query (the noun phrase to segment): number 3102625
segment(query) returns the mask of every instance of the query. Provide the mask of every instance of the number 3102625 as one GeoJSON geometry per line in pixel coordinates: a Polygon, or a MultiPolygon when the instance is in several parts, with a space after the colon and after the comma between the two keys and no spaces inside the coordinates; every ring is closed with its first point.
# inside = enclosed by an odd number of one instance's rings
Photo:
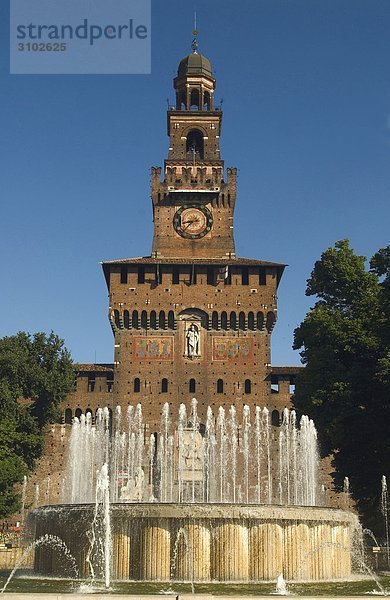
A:
{"type": "Polygon", "coordinates": [[[67,48],[66,43],[38,43],[36,42],[32,43],[28,42],[29,43],[18,43],[18,51],[32,51],[43,52],[47,51],[48,52],[52,51],[57,52],[66,51],[67,48]]]}

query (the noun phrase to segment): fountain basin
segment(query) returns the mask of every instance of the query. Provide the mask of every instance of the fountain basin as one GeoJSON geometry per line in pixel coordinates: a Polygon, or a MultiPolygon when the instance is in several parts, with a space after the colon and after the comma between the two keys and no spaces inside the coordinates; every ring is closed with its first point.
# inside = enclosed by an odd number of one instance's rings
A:
{"type": "MultiPolygon", "coordinates": [[[[252,582],[274,580],[282,573],[286,580],[316,581],[347,578],[352,574],[351,557],[353,534],[358,525],[357,516],[347,511],[332,508],[229,504],[114,503],[111,508],[113,546],[112,557],[112,578],[119,580],[154,581],[235,582],[252,582]]],[[[49,506],[33,511],[35,539],[46,533],[61,537],[75,558],[81,578],[89,577],[88,553],[91,527],[95,506],[91,504],[49,506]]],[[[36,548],[34,569],[38,573],[54,575],[62,574],[64,570],[63,559],[48,547],[36,548]]]]}

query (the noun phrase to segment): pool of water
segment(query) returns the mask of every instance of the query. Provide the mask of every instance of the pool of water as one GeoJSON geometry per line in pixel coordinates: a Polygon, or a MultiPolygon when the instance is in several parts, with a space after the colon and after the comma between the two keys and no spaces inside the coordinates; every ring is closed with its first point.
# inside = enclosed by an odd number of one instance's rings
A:
{"type": "MultiPolygon", "coordinates": [[[[81,593],[92,594],[107,593],[102,581],[94,584],[66,579],[40,578],[22,573],[13,578],[7,587],[6,592],[43,593],[81,593]]],[[[317,583],[287,583],[287,590],[291,595],[302,596],[354,596],[380,593],[379,589],[374,580],[364,577],[357,577],[352,581],[345,581],[317,583]]],[[[275,591],[275,582],[252,584],[222,584],[216,583],[195,584],[195,593],[228,596],[251,596],[272,595],[275,591]]],[[[171,584],[134,582],[113,582],[109,594],[127,594],[131,595],[144,594],[169,594],[178,595],[191,593],[191,584],[171,582],[171,584]]],[[[382,576],[377,579],[390,596],[390,576],[382,576]]],[[[3,572],[0,575],[0,590],[7,579],[9,573],[3,572]]]]}

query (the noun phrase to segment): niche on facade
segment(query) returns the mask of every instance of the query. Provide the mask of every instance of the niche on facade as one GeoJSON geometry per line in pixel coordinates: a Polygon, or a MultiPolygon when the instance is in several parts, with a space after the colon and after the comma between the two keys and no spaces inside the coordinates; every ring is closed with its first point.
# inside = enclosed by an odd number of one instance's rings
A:
{"type": "Polygon", "coordinates": [[[183,311],[179,315],[179,323],[180,341],[182,350],[182,354],[185,360],[192,361],[198,361],[205,357],[205,346],[207,326],[207,314],[200,310],[196,309],[188,309],[183,311]]]}

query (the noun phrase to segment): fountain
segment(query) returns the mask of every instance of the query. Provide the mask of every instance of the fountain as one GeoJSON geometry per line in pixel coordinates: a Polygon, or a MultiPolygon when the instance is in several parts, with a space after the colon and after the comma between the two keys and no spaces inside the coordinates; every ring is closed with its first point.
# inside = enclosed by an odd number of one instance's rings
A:
{"type": "MultiPolygon", "coordinates": [[[[65,474],[63,504],[33,510],[36,539],[47,532],[62,539],[74,557],[81,577],[100,576],[108,588],[111,578],[122,580],[164,581],[211,582],[252,582],[275,580],[282,573],[286,580],[324,580],[346,578],[351,574],[351,546],[358,519],[350,512],[321,506],[324,496],[318,481],[318,460],[315,428],[312,421],[303,415],[298,425],[295,412],[285,409],[281,428],[271,427],[268,409],[256,407],[253,418],[245,405],[239,416],[234,406],[227,411],[221,406],[215,414],[209,406],[203,425],[197,411],[197,402],[194,398],[189,411],[183,403],[175,420],[166,403],[163,409],[159,433],[150,432],[143,420],[141,405],[129,406],[125,416],[118,407],[111,421],[108,409],[98,409],[94,424],[89,414],[73,421],[67,470],[65,474]]],[[[53,575],[61,572],[61,566],[49,547],[40,546],[36,548],[35,569],[40,573],[53,575]]]]}

